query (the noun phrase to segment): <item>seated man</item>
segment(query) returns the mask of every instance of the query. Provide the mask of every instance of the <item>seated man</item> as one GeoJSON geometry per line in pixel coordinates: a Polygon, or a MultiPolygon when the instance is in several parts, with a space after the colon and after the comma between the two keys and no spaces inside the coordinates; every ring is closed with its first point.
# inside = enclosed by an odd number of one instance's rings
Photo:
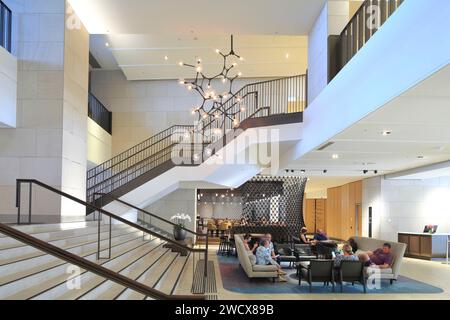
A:
{"type": "Polygon", "coordinates": [[[259,246],[256,251],[256,264],[259,265],[274,265],[276,266],[278,270],[279,280],[283,282],[287,280],[281,276],[286,274],[286,273],[282,271],[281,267],[271,256],[269,242],[268,240],[263,240],[261,244],[259,246]]]}
{"type": "Polygon", "coordinates": [[[349,244],[344,244],[344,245],[342,249],[343,253],[336,256],[334,260],[334,267],[340,267],[341,263],[341,261],[345,260],[348,261],[359,261],[359,258],[353,253],[352,248],[349,244]]]}
{"type": "Polygon", "coordinates": [[[391,246],[389,243],[385,243],[382,248],[380,248],[372,252],[370,251],[363,253],[359,255],[359,259],[364,262],[365,267],[371,267],[375,268],[384,269],[390,268],[393,262],[393,257],[391,253],[391,246]]]}
{"type": "Polygon", "coordinates": [[[327,235],[323,230],[319,229],[318,228],[314,236],[314,240],[319,241],[324,241],[328,240],[328,236],[327,235]]]}

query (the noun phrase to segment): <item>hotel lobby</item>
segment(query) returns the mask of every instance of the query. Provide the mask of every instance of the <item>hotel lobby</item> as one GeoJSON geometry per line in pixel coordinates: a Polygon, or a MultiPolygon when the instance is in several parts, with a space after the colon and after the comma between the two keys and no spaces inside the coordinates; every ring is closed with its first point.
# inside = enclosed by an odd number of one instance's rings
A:
{"type": "Polygon", "coordinates": [[[279,0],[180,1],[98,0],[0,0],[0,300],[158,300],[205,303],[217,300],[330,300],[450,300],[450,38],[442,36],[442,30],[450,30],[450,2],[437,0],[279,0]]]}

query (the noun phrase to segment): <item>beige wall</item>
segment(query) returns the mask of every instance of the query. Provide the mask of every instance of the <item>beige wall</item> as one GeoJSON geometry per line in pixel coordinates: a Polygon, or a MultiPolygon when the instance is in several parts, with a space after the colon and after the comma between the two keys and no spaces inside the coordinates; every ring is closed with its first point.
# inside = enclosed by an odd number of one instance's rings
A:
{"type": "Polygon", "coordinates": [[[363,180],[363,234],[368,235],[368,215],[369,207],[373,208],[373,218],[372,223],[373,229],[373,237],[385,240],[396,241],[398,236],[398,232],[422,232],[425,225],[431,224],[438,225],[438,233],[450,233],[450,177],[444,177],[421,180],[388,180],[381,177],[375,177],[363,180]]]}
{"type": "Polygon", "coordinates": [[[91,168],[104,162],[111,158],[112,140],[112,136],[96,123],[92,119],[88,118],[87,123],[87,129],[88,133],[87,142],[87,153],[88,167],[91,168]]]}
{"type": "MultiPolygon", "coordinates": [[[[192,125],[197,118],[191,114],[192,109],[198,105],[201,101],[195,93],[189,91],[175,80],[133,81],[128,81],[121,71],[93,71],[91,75],[91,87],[94,94],[113,113],[112,144],[112,154],[115,155],[141,142],[173,125],[192,125]]],[[[234,90],[236,91],[247,83],[258,81],[264,79],[242,79],[235,82],[234,90]]]]}
{"type": "Polygon", "coordinates": [[[364,1],[365,0],[350,0],[349,3],[349,16],[350,18],[354,16],[354,15],[361,6],[364,1]]]}
{"type": "MultiPolygon", "coordinates": [[[[187,228],[195,232],[196,224],[197,208],[196,193],[196,189],[178,189],[147,207],[144,209],[164,219],[169,220],[174,214],[183,213],[189,215],[191,218],[191,222],[186,224],[187,228]]],[[[152,222],[155,226],[159,227],[168,232],[172,232],[173,228],[165,223],[157,222],[159,221],[153,218],[152,222]]]]}
{"type": "MultiPolygon", "coordinates": [[[[84,197],[85,191],[86,150],[87,94],[88,50],[88,36],[84,28],[69,31],[65,29],[66,4],[65,0],[46,1],[22,0],[5,0],[6,4],[13,10],[13,21],[12,50],[18,61],[17,125],[17,129],[0,129],[0,219],[4,221],[15,219],[15,179],[20,178],[34,178],[80,197],[84,197]]],[[[55,222],[66,218],[71,219],[75,216],[81,217],[85,213],[64,202],[60,198],[36,187],[33,191],[33,222],[55,222]]],[[[28,206],[25,200],[22,205],[28,206]]]]}
{"type": "Polygon", "coordinates": [[[310,104],[321,92],[328,85],[328,58],[329,54],[328,47],[328,37],[331,35],[339,35],[348,22],[349,18],[349,4],[348,0],[344,0],[340,1],[328,1],[325,5],[311,30],[309,34],[308,47],[308,100],[310,104]]]}
{"type": "MultiPolygon", "coordinates": [[[[87,140],[87,120],[89,77],[89,34],[82,24],[76,25],[66,24],[64,36],[64,82],[63,105],[63,130],[62,153],[62,179],[61,184],[62,190],[84,200],[86,196],[87,140]]],[[[63,199],[62,204],[61,215],[68,218],[73,216],[77,217],[84,216],[85,207],[77,205],[68,199],[63,199]]],[[[66,21],[74,14],[68,2],[66,4],[66,21]]]]}

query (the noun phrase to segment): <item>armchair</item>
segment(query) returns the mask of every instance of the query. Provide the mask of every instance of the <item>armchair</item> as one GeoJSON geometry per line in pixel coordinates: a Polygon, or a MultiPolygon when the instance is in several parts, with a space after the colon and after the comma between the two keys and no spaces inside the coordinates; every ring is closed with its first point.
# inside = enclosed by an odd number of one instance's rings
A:
{"type": "Polygon", "coordinates": [[[353,285],[355,282],[359,282],[363,287],[364,293],[367,293],[366,284],[366,279],[364,270],[364,266],[363,262],[359,261],[355,261],[343,260],[341,263],[337,273],[338,273],[338,282],[340,285],[341,292],[343,292],[343,282],[352,282],[353,285]]]}
{"type": "Polygon", "coordinates": [[[303,278],[308,282],[309,286],[310,292],[312,292],[312,286],[313,282],[322,282],[327,283],[331,282],[333,292],[335,292],[335,285],[333,267],[333,260],[311,260],[308,265],[302,263],[299,273],[299,286],[303,278]]]}

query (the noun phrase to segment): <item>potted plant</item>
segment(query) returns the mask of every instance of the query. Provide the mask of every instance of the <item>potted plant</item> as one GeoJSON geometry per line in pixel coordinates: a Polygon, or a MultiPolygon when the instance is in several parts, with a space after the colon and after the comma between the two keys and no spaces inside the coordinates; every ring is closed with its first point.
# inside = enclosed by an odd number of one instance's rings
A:
{"type": "Polygon", "coordinates": [[[191,218],[189,215],[182,213],[178,213],[170,218],[171,221],[176,224],[173,229],[173,233],[175,240],[180,241],[181,241],[185,240],[186,236],[186,230],[184,229],[187,221],[191,222],[191,218]]]}

